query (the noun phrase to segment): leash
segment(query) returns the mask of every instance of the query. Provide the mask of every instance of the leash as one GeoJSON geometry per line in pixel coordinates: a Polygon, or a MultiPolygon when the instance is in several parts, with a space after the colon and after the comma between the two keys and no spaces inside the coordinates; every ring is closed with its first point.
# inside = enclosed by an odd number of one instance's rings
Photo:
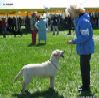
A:
{"type": "Polygon", "coordinates": [[[67,41],[67,45],[71,46],[69,47],[70,49],[69,55],[67,59],[66,58],[67,63],[72,55],[73,51],[73,50],[74,45],[72,44],[68,44],[68,41],[74,39],[75,35],[73,31],[72,33],[74,34],[72,34],[70,39],[68,40],[67,41]]]}

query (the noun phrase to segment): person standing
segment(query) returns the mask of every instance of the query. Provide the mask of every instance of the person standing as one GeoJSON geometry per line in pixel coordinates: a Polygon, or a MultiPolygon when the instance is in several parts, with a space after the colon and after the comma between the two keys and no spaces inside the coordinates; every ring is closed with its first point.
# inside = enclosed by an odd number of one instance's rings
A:
{"type": "Polygon", "coordinates": [[[45,22],[43,17],[41,16],[39,21],[37,21],[35,25],[38,31],[38,44],[40,44],[40,41],[43,40],[45,41],[45,45],[46,43],[46,22],[45,22]]]}
{"type": "Polygon", "coordinates": [[[72,29],[72,20],[70,16],[69,15],[67,20],[68,26],[68,34],[66,35],[71,35],[72,29]]]}
{"type": "Polygon", "coordinates": [[[36,13],[37,12],[33,13],[31,18],[30,23],[32,35],[32,44],[35,45],[36,44],[36,40],[37,30],[35,26],[36,21],[37,23],[37,18],[36,13]]]}
{"type": "Polygon", "coordinates": [[[57,33],[58,36],[59,34],[59,30],[58,26],[59,24],[59,20],[57,16],[55,14],[52,18],[52,23],[53,35],[55,35],[55,30],[57,33]]]}
{"type": "Polygon", "coordinates": [[[3,38],[6,38],[7,30],[6,31],[7,27],[6,22],[6,18],[2,18],[2,30],[3,38]]]}
{"type": "Polygon", "coordinates": [[[75,39],[69,41],[68,43],[71,44],[76,44],[76,47],[77,53],[80,57],[80,64],[81,72],[82,86],[79,88],[78,89],[79,92],[81,92],[81,94],[87,93],[91,93],[90,84],[90,62],[92,53],[94,53],[94,45],[93,34],[93,30],[92,25],[90,21],[90,17],[88,13],[86,13],[85,9],[80,7],[81,6],[75,5],[71,5],[69,9],[68,8],[67,12],[71,17],[72,18],[73,18],[75,23],[76,37],[75,39]]]}
{"type": "Polygon", "coordinates": [[[30,21],[30,17],[27,15],[25,19],[25,23],[26,35],[28,31],[29,33],[30,31],[30,27],[31,29],[30,23],[31,25],[30,21]]]}

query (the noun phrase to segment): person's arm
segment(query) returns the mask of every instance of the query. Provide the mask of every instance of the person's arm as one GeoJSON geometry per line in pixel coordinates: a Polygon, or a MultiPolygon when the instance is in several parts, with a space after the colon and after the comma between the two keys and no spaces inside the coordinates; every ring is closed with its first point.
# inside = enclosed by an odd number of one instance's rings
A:
{"type": "Polygon", "coordinates": [[[77,34],[77,38],[73,40],[72,41],[73,44],[77,44],[84,43],[90,39],[91,37],[92,39],[93,32],[91,24],[88,20],[87,20],[80,22],[78,25],[77,34]]]}
{"type": "Polygon", "coordinates": [[[36,21],[35,26],[37,29],[38,31],[38,23],[36,21]]]}

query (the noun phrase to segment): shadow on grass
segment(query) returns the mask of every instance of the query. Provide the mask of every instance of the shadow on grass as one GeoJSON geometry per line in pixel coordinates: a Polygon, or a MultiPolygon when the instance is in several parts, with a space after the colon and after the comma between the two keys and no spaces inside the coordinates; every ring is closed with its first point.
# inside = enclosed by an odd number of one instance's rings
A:
{"type": "Polygon", "coordinates": [[[96,98],[95,94],[89,93],[91,94],[87,93],[85,94],[81,94],[77,95],[77,98],[96,98]]]}
{"type": "Polygon", "coordinates": [[[23,94],[14,94],[12,95],[16,98],[65,98],[61,95],[59,95],[57,91],[49,89],[50,90],[42,91],[37,91],[33,93],[32,94],[28,92],[29,93],[23,94]]]}
{"type": "Polygon", "coordinates": [[[46,45],[46,43],[35,44],[31,43],[27,46],[29,47],[33,47],[34,46],[38,47],[46,45]]]}

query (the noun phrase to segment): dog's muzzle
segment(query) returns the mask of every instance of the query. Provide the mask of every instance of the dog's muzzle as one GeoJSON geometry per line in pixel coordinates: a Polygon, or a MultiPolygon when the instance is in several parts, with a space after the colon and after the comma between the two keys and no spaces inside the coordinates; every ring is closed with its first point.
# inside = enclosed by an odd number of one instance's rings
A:
{"type": "Polygon", "coordinates": [[[63,51],[60,56],[64,58],[64,52],[66,51],[63,51]]]}

